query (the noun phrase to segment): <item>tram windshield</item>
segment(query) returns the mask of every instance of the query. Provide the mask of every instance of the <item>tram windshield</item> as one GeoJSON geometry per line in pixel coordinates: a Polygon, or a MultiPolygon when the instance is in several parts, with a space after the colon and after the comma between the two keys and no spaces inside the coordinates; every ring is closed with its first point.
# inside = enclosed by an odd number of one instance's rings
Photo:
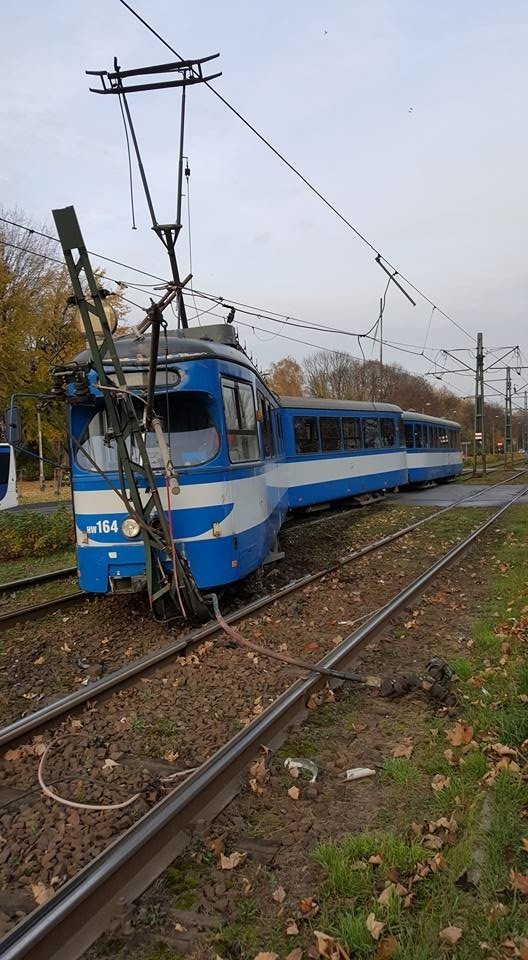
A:
{"type": "MultiPolygon", "coordinates": [[[[202,394],[180,393],[156,397],[155,410],[164,427],[164,435],[171,454],[173,465],[180,468],[206,463],[219,452],[220,438],[206,399],[202,394]]],[[[118,467],[116,445],[110,434],[105,410],[100,410],[90,421],[81,439],[81,447],[77,454],[77,464],[84,470],[95,471],[96,467],[105,471],[116,471],[118,467]]],[[[164,466],[154,433],[150,430],[145,439],[151,465],[155,469],[164,466]]],[[[130,451],[133,458],[137,455],[133,445],[130,451]]],[[[142,417],[142,410],[138,406],[138,418],[142,417]]]]}

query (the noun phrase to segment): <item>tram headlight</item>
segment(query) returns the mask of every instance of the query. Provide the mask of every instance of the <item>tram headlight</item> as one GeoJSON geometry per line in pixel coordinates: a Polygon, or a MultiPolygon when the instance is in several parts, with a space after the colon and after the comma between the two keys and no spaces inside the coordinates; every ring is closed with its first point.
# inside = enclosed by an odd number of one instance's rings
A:
{"type": "Polygon", "coordinates": [[[122,523],[121,528],[124,536],[130,539],[135,538],[140,532],[140,526],[138,522],[131,517],[127,517],[122,523]]]}

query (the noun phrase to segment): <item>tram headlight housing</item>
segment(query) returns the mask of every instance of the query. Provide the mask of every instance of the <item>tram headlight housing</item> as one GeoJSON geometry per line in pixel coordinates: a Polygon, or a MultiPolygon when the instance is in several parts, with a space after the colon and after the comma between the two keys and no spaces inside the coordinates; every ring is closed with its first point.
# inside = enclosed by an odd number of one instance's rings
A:
{"type": "Polygon", "coordinates": [[[131,517],[127,517],[122,523],[121,528],[124,536],[130,539],[137,537],[140,532],[140,526],[138,522],[131,517]]]}

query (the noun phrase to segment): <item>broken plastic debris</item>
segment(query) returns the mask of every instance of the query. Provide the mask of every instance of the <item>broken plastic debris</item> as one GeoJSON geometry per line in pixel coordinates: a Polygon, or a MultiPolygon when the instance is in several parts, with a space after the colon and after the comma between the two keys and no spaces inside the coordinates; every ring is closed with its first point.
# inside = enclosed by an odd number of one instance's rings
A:
{"type": "Polygon", "coordinates": [[[374,769],[357,767],[358,768],[351,768],[345,771],[341,774],[341,778],[346,781],[350,781],[362,779],[368,777],[373,776],[377,773],[374,769]]]}
{"type": "Polygon", "coordinates": [[[314,783],[316,780],[319,772],[316,764],[308,759],[287,757],[284,762],[284,765],[288,770],[293,769],[305,769],[312,775],[308,783],[314,783]]]}

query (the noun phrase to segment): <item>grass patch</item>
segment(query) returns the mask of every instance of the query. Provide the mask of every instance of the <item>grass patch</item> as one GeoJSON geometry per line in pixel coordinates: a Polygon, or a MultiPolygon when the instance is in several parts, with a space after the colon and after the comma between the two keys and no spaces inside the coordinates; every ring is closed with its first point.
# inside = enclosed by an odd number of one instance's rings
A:
{"type": "Polygon", "coordinates": [[[74,538],[73,515],[63,506],[52,513],[45,514],[34,511],[6,512],[0,516],[0,561],[13,560],[30,556],[43,556],[73,546],[74,538]]]}
{"type": "Polygon", "coordinates": [[[404,758],[389,758],[384,761],[382,771],[382,777],[383,781],[392,781],[398,784],[408,786],[416,786],[421,781],[420,773],[414,763],[404,758]]]}

